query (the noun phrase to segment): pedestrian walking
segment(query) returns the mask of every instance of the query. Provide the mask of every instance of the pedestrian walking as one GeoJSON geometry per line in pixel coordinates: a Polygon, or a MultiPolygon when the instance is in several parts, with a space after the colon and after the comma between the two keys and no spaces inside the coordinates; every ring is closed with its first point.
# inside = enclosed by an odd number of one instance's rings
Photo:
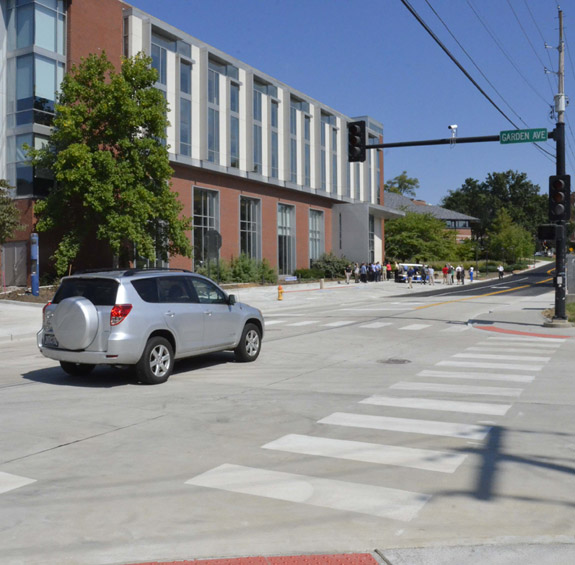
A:
{"type": "Polygon", "coordinates": [[[390,279],[391,281],[392,271],[391,263],[388,261],[387,260],[386,266],[386,273],[388,282],[390,279]]]}
{"type": "Polygon", "coordinates": [[[498,278],[501,279],[503,278],[504,274],[504,267],[500,264],[497,268],[498,274],[498,278]]]}
{"type": "Polygon", "coordinates": [[[430,286],[435,284],[434,277],[434,268],[431,266],[428,267],[428,272],[430,286]]]}
{"type": "Polygon", "coordinates": [[[464,285],[465,283],[465,269],[463,265],[461,268],[461,284],[464,285]]]}
{"type": "Polygon", "coordinates": [[[473,283],[474,275],[474,268],[472,265],[469,270],[470,282],[471,283],[473,283]]]}
{"type": "Polygon", "coordinates": [[[345,271],[346,284],[350,285],[350,281],[353,270],[351,265],[349,263],[346,267],[344,273],[345,271]]]}
{"type": "Polygon", "coordinates": [[[407,271],[407,278],[408,286],[409,288],[413,288],[412,286],[412,282],[415,272],[414,268],[413,267],[409,267],[409,268],[407,271]]]}

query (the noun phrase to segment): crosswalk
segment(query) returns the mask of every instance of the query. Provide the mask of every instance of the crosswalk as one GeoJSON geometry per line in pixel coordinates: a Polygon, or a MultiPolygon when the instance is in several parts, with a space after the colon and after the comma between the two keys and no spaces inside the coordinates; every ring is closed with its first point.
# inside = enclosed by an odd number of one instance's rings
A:
{"type": "MultiPolygon", "coordinates": [[[[399,322],[371,322],[361,323],[354,319],[328,320],[303,320],[295,321],[278,318],[276,319],[266,319],[265,324],[266,328],[278,326],[282,326],[288,328],[295,328],[311,326],[329,328],[336,328],[351,325],[361,329],[377,329],[394,325],[399,331],[418,331],[433,327],[432,324],[416,323],[418,324],[402,324],[399,322]]],[[[442,328],[442,331],[453,333],[454,332],[460,333],[471,329],[466,325],[459,325],[442,328]]]]}
{"type": "MultiPolygon", "coordinates": [[[[389,394],[377,393],[360,400],[357,404],[383,410],[378,414],[365,414],[360,411],[334,412],[316,421],[330,433],[302,434],[288,434],[260,446],[265,450],[359,462],[375,465],[403,467],[433,473],[454,473],[461,470],[468,456],[466,446],[471,442],[479,447],[488,440],[490,429],[513,408],[512,399],[518,399],[566,339],[497,335],[487,337],[427,369],[419,371],[413,380],[400,381],[389,386],[389,394]],[[422,436],[434,442],[447,437],[452,449],[424,449],[389,443],[389,438],[397,437],[397,444],[406,444],[405,437],[417,438],[422,436]],[[342,431],[356,428],[370,430],[371,438],[382,432],[388,443],[349,440],[342,431]],[[390,408],[409,410],[410,418],[387,415],[390,408]],[[457,414],[466,415],[465,419],[478,418],[475,422],[451,421],[457,414]],[[461,395],[485,398],[481,401],[460,400],[461,395]],[[410,396],[400,396],[407,391],[410,396]],[[516,355],[524,351],[527,355],[516,355]],[[482,384],[483,380],[493,384],[482,384]]],[[[187,480],[185,484],[198,488],[208,488],[336,510],[357,513],[404,522],[413,520],[434,495],[428,492],[421,492],[421,482],[416,483],[420,490],[399,490],[391,487],[257,468],[227,463],[187,480]]],[[[425,330],[429,324],[410,324],[403,327],[407,331],[425,330]]],[[[387,322],[370,322],[366,327],[373,329],[392,325],[387,322]]],[[[333,320],[330,327],[338,327],[333,320]]]]}

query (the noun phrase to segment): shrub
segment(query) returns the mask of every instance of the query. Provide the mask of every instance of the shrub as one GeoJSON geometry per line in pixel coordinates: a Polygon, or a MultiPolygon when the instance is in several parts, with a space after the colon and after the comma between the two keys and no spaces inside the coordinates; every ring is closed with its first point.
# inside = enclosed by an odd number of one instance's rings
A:
{"type": "MultiPolygon", "coordinates": [[[[210,261],[209,268],[211,278],[218,279],[222,283],[275,283],[277,280],[277,274],[266,259],[259,261],[243,254],[238,257],[234,257],[229,261],[222,259],[219,262],[219,278],[218,275],[218,263],[214,260],[210,261]]],[[[195,270],[198,273],[208,277],[208,264],[206,263],[195,270]]]]}
{"type": "Polygon", "coordinates": [[[314,267],[315,268],[303,269],[297,269],[294,273],[299,279],[306,280],[315,279],[319,279],[324,277],[324,271],[314,267]]]}
{"type": "Polygon", "coordinates": [[[320,271],[324,274],[318,278],[339,278],[343,277],[345,268],[350,262],[346,257],[338,257],[330,251],[329,253],[325,253],[318,259],[312,262],[311,268],[314,270],[320,271]]]}

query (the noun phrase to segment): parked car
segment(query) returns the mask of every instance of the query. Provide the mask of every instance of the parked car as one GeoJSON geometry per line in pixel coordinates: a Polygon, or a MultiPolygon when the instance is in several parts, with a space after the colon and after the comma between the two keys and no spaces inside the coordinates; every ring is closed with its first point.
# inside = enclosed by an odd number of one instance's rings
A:
{"type": "Polygon", "coordinates": [[[233,294],[229,295],[210,279],[184,270],[142,270],[133,269],[122,271],[104,271],[77,274],[63,278],[53,300],[44,307],[42,328],[37,335],[37,343],[41,353],[47,357],[58,361],[65,372],[73,376],[89,374],[96,365],[134,365],[139,381],[149,384],[164,383],[172,374],[175,359],[224,350],[233,350],[238,361],[255,361],[259,355],[264,333],[264,319],[260,310],[238,302],[233,294]]]}

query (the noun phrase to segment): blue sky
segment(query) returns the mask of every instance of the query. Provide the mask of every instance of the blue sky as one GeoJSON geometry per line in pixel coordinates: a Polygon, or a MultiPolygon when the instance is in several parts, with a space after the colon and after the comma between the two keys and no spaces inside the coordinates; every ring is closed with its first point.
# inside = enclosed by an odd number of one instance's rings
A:
{"type": "MultiPolygon", "coordinates": [[[[448,124],[457,124],[459,137],[495,135],[515,127],[491,104],[461,72],[399,0],[164,0],[134,0],[130,3],[349,116],[369,115],[384,124],[384,142],[449,138],[448,124]]],[[[558,4],[563,9],[565,41],[565,93],[569,96],[575,76],[575,0],[540,0],[409,0],[411,5],[500,109],[520,128],[554,128],[556,119],[549,116],[557,86],[557,76],[544,70],[558,71],[558,4]]],[[[387,181],[404,171],[421,182],[416,196],[436,205],[449,191],[459,188],[467,178],[483,181],[489,173],[511,170],[523,172],[546,193],[549,175],[555,173],[555,143],[550,140],[540,145],[554,157],[544,154],[529,143],[502,145],[496,142],[447,146],[386,149],[384,153],[384,177],[387,181]]],[[[575,160],[575,118],[571,127],[569,106],[566,111],[567,153],[567,173],[571,173],[575,160]]]]}

